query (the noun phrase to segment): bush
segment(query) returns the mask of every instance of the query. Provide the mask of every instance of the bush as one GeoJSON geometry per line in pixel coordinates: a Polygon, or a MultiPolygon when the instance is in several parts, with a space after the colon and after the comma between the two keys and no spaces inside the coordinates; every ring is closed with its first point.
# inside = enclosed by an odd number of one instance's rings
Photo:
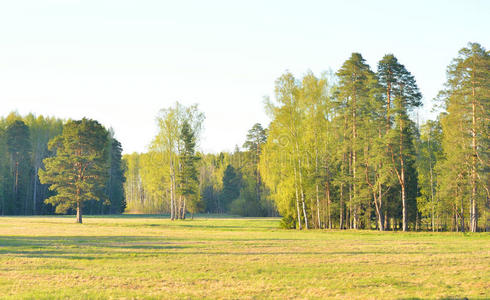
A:
{"type": "Polygon", "coordinates": [[[283,217],[280,222],[280,227],[284,229],[295,229],[296,227],[296,221],[294,217],[290,215],[283,217]]]}

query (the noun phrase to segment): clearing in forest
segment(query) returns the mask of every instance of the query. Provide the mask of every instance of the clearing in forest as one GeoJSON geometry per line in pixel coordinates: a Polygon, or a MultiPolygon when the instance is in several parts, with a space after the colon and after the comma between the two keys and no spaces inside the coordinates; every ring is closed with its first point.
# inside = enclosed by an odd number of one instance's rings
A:
{"type": "Polygon", "coordinates": [[[0,294],[2,299],[81,299],[136,298],[140,299],[217,298],[232,299],[337,298],[361,299],[372,298],[443,298],[447,297],[490,298],[490,235],[486,233],[467,234],[455,233],[414,233],[362,231],[300,231],[278,229],[279,219],[197,218],[193,220],[173,221],[157,216],[86,217],[83,224],[75,224],[73,217],[0,217],[0,294]]]}

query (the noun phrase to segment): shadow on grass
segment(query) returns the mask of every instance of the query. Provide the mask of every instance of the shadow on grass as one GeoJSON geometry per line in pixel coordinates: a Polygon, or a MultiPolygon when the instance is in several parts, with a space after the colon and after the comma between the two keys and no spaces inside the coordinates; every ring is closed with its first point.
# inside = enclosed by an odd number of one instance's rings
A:
{"type": "MultiPolygon", "coordinates": [[[[20,236],[2,236],[0,240],[0,255],[8,255],[35,258],[51,258],[75,260],[121,259],[175,255],[185,256],[192,255],[245,256],[261,256],[266,257],[282,255],[291,256],[299,256],[335,255],[348,256],[383,255],[397,256],[403,252],[383,251],[310,251],[306,250],[276,251],[280,249],[270,249],[279,245],[275,243],[268,245],[269,251],[262,251],[253,245],[236,244],[231,247],[224,247],[222,251],[218,248],[223,241],[211,241],[169,240],[164,237],[146,236],[53,236],[40,236],[36,237],[20,236]]],[[[404,250],[403,254],[410,254],[404,250]]],[[[411,254],[420,254],[416,251],[411,254]]]]}
{"type": "Polygon", "coordinates": [[[90,260],[97,259],[118,259],[129,256],[133,254],[150,256],[163,250],[177,250],[191,247],[191,245],[180,245],[176,242],[172,243],[161,238],[150,236],[93,236],[89,237],[71,236],[56,237],[50,236],[31,237],[23,236],[2,236],[0,239],[0,255],[19,255],[24,257],[45,258],[80,259],[90,260]]]}

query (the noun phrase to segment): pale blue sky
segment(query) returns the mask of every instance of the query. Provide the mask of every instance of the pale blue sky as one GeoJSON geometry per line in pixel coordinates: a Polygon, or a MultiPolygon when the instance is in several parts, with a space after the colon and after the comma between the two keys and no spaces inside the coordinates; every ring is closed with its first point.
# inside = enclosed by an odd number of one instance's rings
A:
{"type": "Polygon", "coordinates": [[[490,48],[490,1],[256,1],[192,1],[52,0],[14,1],[0,0],[0,116],[15,110],[22,114],[31,112],[65,118],[91,117],[113,127],[126,152],[144,151],[156,132],[155,117],[159,109],[167,107],[178,101],[186,104],[197,103],[206,115],[205,128],[201,149],[207,151],[232,150],[235,144],[241,145],[248,129],[256,122],[269,123],[263,109],[263,97],[273,93],[274,80],[288,69],[299,78],[309,69],[318,75],[329,68],[336,71],[354,50],[363,55],[374,70],[379,59],[386,53],[393,53],[415,76],[424,97],[425,106],[420,113],[423,119],[430,117],[431,101],[445,81],[445,69],[458,50],[472,40],[490,48]]]}

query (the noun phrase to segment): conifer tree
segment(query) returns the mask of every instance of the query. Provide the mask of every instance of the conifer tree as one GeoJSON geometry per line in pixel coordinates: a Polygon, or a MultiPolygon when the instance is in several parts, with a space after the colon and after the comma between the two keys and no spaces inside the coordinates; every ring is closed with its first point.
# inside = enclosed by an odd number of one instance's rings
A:
{"type": "MultiPolygon", "coordinates": [[[[457,181],[445,180],[441,188],[447,193],[452,194],[454,198],[461,199],[461,211],[464,207],[462,199],[467,195],[469,200],[469,227],[472,232],[478,231],[479,209],[483,209],[488,201],[489,197],[488,177],[489,157],[489,141],[490,81],[490,53],[478,43],[469,43],[467,47],[460,50],[457,58],[455,58],[448,68],[446,85],[439,97],[442,100],[447,113],[442,116],[441,121],[444,135],[443,144],[446,161],[441,163],[447,166],[450,172],[459,169],[458,176],[463,186],[458,187],[453,184],[457,181]],[[465,182],[469,182],[469,192],[464,188],[465,182]]],[[[461,218],[465,217],[462,211],[461,218]]]]}
{"type": "Polygon", "coordinates": [[[30,132],[28,126],[21,120],[15,120],[6,128],[6,140],[7,148],[10,158],[10,169],[12,173],[11,178],[12,182],[11,189],[11,195],[12,199],[11,206],[8,208],[12,214],[27,214],[28,210],[28,183],[30,178],[29,176],[31,171],[30,158],[31,151],[30,132]]]}
{"type": "Polygon", "coordinates": [[[359,53],[353,53],[349,59],[345,62],[337,73],[339,84],[337,92],[340,114],[345,117],[347,128],[347,138],[348,166],[350,176],[349,189],[350,207],[352,223],[352,228],[356,229],[360,228],[360,222],[361,206],[365,206],[366,190],[365,182],[362,178],[364,173],[363,155],[365,143],[369,142],[364,134],[360,134],[363,128],[359,128],[359,124],[365,121],[367,116],[370,101],[372,100],[373,94],[376,90],[377,81],[375,75],[359,53]]]}
{"type": "Polygon", "coordinates": [[[44,169],[39,169],[39,177],[42,184],[51,184],[50,189],[56,191],[56,195],[52,196],[45,200],[46,202],[56,206],[56,212],[61,213],[67,212],[69,209],[76,208],[76,223],[82,223],[82,215],[83,203],[90,200],[105,200],[104,188],[107,181],[107,152],[108,134],[105,128],[96,121],[84,118],[78,121],[70,121],[64,126],[62,134],[50,141],[49,145],[49,149],[56,152],[56,156],[44,159],[44,169]]]}
{"type": "Polygon", "coordinates": [[[388,138],[388,149],[392,158],[392,166],[398,180],[401,190],[402,216],[402,227],[403,231],[407,231],[408,215],[408,201],[415,202],[413,196],[407,201],[407,184],[408,180],[416,180],[413,175],[409,178],[408,173],[414,170],[414,150],[413,146],[414,130],[414,125],[409,118],[409,112],[422,104],[421,100],[422,96],[418,89],[415,79],[397,59],[393,55],[389,54],[384,56],[378,65],[378,74],[380,85],[384,88],[386,95],[386,123],[388,138]],[[394,107],[394,126],[392,126],[392,113],[391,115],[392,104],[394,107]]]}
{"type": "Polygon", "coordinates": [[[181,166],[178,178],[178,194],[183,197],[183,204],[179,213],[181,219],[185,219],[186,210],[190,211],[193,214],[199,211],[200,197],[199,182],[197,166],[196,165],[200,158],[195,154],[196,138],[187,120],[183,121],[180,138],[183,142],[183,146],[179,158],[181,166]]]}
{"type": "MultiPolygon", "coordinates": [[[[267,138],[265,130],[260,123],[256,123],[248,132],[245,142],[243,146],[248,149],[249,156],[251,157],[251,165],[252,172],[255,178],[255,195],[256,197],[255,202],[257,206],[261,206],[261,196],[262,180],[260,175],[259,166],[259,162],[263,144],[266,142],[267,138]]],[[[239,151],[237,154],[239,155],[239,151]]]]}

